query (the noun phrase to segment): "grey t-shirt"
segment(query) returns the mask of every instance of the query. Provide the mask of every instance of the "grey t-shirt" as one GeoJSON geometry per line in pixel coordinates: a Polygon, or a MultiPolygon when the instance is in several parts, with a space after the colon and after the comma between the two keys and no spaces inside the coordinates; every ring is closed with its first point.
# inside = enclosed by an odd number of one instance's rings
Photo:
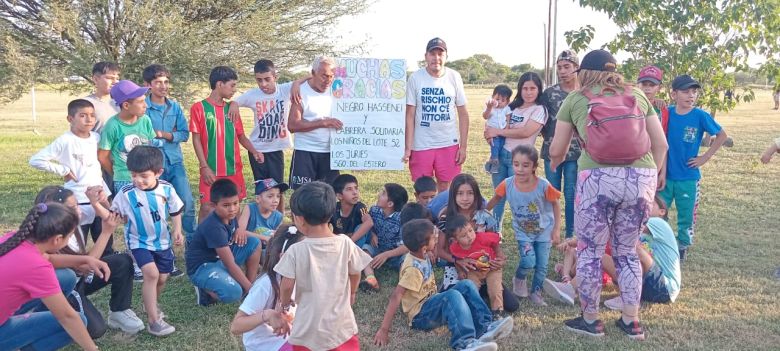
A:
{"type": "MultiPolygon", "coordinates": [[[[568,96],[568,92],[564,91],[560,86],[560,84],[556,84],[546,89],[543,93],[542,98],[542,102],[548,112],[548,118],[546,123],[543,127],[541,131],[543,138],[543,142],[541,150],[541,157],[545,160],[549,160],[549,150],[555,131],[557,119],[557,114],[564,99],[568,96]]],[[[580,157],[581,149],[577,138],[573,137],[564,161],[575,161],[580,157]]]]}
{"type": "Polygon", "coordinates": [[[119,113],[119,108],[112,98],[107,99],[109,100],[100,100],[94,93],[90,95],[83,98],[87,100],[94,104],[97,121],[93,129],[94,132],[101,133],[103,128],[108,120],[113,116],[119,113]]]}

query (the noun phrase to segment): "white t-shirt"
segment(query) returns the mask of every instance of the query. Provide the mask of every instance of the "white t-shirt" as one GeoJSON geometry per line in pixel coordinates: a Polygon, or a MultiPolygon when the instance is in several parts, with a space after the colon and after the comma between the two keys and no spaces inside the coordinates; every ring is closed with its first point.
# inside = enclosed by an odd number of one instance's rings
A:
{"type": "Polygon", "coordinates": [[[94,105],[95,113],[97,120],[95,125],[93,128],[93,132],[101,133],[103,128],[108,120],[113,116],[119,113],[120,109],[117,105],[113,99],[109,98],[105,100],[98,99],[94,94],[82,98],[89,101],[94,105]]]}
{"type": "Polygon", "coordinates": [[[337,347],[358,333],[358,329],[350,302],[350,274],[359,274],[371,261],[371,257],[363,251],[346,235],[336,235],[322,238],[306,238],[292,245],[274,268],[276,272],[285,277],[295,279],[295,301],[298,307],[289,340],[290,344],[304,346],[312,350],[329,350],[337,347]]]}
{"type": "Polygon", "coordinates": [[[436,78],[430,75],[425,68],[421,68],[410,76],[407,86],[407,105],[416,106],[415,111],[414,136],[412,150],[418,151],[448,147],[459,143],[459,136],[457,107],[466,105],[467,101],[461,76],[458,72],[445,67],[443,77],[436,78]]]}
{"type": "MultiPolygon", "coordinates": [[[[547,116],[545,108],[541,105],[534,105],[524,109],[519,107],[512,110],[508,126],[509,129],[516,129],[524,127],[531,120],[540,124],[539,129],[547,122],[547,116]]],[[[521,144],[534,146],[537,137],[539,133],[538,132],[527,138],[512,138],[506,137],[505,142],[504,149],[510,152],[516,147],[521,144]]]]}
{"type": "Polygon", "coordinates": [[[261,89],[257,88],[250,89],[235,100],[241,107],[250,108],[254,113],[254,127],[249,137],[256,150],[263,152],[273,152],[287,149],[291,147],[287,123],[290,106],[290,90],[292,86],[292,82],[277,85],[274,93],[270,94],[264,93],[261,89]]]}
{"type": "Polygon", "coordinates": [[[507,120],[506,116],[510,114],[512,110],[511,110],[508,105],[503,108],[492,107],[490,116],[486,122],[486,126],[494,128],[502,129],[506,128],[507,124],[507,120]]]}
{"type": "MultiPolygon", "coordinates": [[[[112,194],[102,178],[101,167],[97,157],[98,146],[100,135],[91,131],[89,138],[82,138],[75,135],[71,131],[67,131],[44,148],[30,158],[29,164],[34,168],[52,173],[62,177],[71,172],[77,179],[66,182],[63,187],[72,191],[79,204],[88,204],[89,201],[85,194],[88,187],[93,186],[102,186],[107,195],[112,194]]],[[[94,217],[94,210],[90,213],[94,217]]],[[[83,218],[85,213],[81,213],[83,218]]]]}
{"type": "MultiPolygon", "coordinates": [[[[242,304],[240,305],[239,310],[248,315],[254,315],[266,309],[274,309],[274,294],[269,276],[264,275],[254,282],[250,290],[242,304]]],[[[243,334],[243,340],[244,346],[247,351],[273,351],[278,350],[286,343],[287,339],[278,335],[274,334],[273,330],[269,324],[265,323],[243,334]]],[[[290,311],[294,316],[296,307],[292,306],[290,311]]],[[[276,276],[280,280],[280,276],[276,276]]]]}
{"type": "MultiPolygon", "coordinates": [[[[320,120],[326,117],[330,117],[333,100],[330,87],[323,93],[318,92],[311,88],[308,81],[300,85],[300,91],[303,111],[302,115],[302,119],[308,121],[315,121],[320,120]]],[[[319,128],[314,130],[306,132],[298,132],[294,133],[294,149],[297,150],[322,153],[330,153],[330,128],[319,128]]]]}

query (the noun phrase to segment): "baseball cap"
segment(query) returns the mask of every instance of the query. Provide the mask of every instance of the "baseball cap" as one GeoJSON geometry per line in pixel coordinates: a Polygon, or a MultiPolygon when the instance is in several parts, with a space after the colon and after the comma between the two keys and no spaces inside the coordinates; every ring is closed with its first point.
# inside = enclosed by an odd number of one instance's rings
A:
{"type": "Polygon", "coordinates": [[[278,188],[282,193],[290,188],[286,183],[278,183],[275,179],[271,178],[264,179],[255,181],[255,195],[259,195],[264,192],[270,189],[274,188],[278,188]]]}
{"type": "Polygon", "coordinates": [[[672,90],[681,90],[688,89],[692,87],[701,88],[700,83],[694,79],[689,75],[680,75],[673,80],[672,85],[672,90]]]}
{"type": "Polygon", "coordinates": [[[614,57],[608,52],[604,50],[594,50],[585,55],[579,68],[578,72],[583,69],[587,70],[615,72],[617,67],[617,63],[614,57]]]}
{"type": "Polygon", "coordinates": [[[650,65],[645,67],[640,70],[638,80],[636,80],[640,83],[644,81],[648,81],[660,86],[662,80],[663,72],[662,70],[655,66],[650,65]]]}
{"type": "Polygon", "coordinates": [[[429,41],[426,47],[426,52],[428,52],[432,50],[433,49],[438,48],[446,52],[447,51],[447,47],[445,42],[440,38],[439,37],[435,37],[429,41]]]}
{"type": "Polygon", "coordinates": [[[578,57],[574,51],[570,50],[564,50],[559,54],[557,58],[556,63],[562,60],[564,60],[569,61],[578,66],[579,66],[579,61],[578,57]]]}
{"type": "Polygon", "coordinates": [[[120,80],[111,88],[110,93],[111,98],[116,102],[116,104],[121,106],[122,103],[139,97],[145,95],[149,88],[144,88],[140,87],[133,82],[129,80],[120,80]]]}

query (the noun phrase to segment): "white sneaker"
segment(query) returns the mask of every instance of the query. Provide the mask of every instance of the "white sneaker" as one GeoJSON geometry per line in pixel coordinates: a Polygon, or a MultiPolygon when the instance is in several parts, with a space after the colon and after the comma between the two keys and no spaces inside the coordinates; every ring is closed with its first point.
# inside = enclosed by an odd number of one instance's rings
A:
{"type": "Polygon", "coordinates": [[[490,342],[501,339],[510,335],[513,329],[513,317],[506,317],[495,321],[490,324],[485,332],[477,339],[481,342],[490,342]]]}
{"type": "Polygon", "coordinates": [[[551,297],[563,303],[570,305],[574,305],[574,289],[570,284],[566,283],[561,283],[555,282],[550,279],[545,279],[543,284],[543,288],[546,294],[551,297]]]}
{"type": "Polygon", "coordinates": [[[110,328],[119,329],[128,334],[135,334],[144,329],[144,324],[131,309],[127,309],[123,311],[110,312],[107,319],[107,323],[110,328]]]}
{"type": "Polygon", "coordinates": [[[150,323],[146,330],[151,334],[155,336],[166,336],[175,332],[175,327],[174,327],[166,322],[161,318],[156,321],[152,323],[150,323]]]}
{"type": "Polygon", "coordinates": [[[463,351],[496,351],[498,348],[497,344],[493,342],[485,342],[475,339],[474,339],[464,348],[458,350],[463,351]]]}
{"type": "Polygon", "coordinates": [[[616,297],[608,300],[604,300],[604,305],[608,308],[615,311],[622,311],[623,307],[622,298],[619,296],[616,297]]]}
{"type": "Polygon", "coordinates": [[[529,294],[527,286],[527,279],[525,279],[521,280],[515,277],[513,279],[513,293],[517,296],[523,298],[525,298],[529,296],[529,294]]]}

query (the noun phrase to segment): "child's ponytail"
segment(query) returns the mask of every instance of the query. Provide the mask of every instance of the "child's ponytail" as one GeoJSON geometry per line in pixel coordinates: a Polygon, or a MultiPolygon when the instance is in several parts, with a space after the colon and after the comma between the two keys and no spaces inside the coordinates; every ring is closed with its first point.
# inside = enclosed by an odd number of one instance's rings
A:
{"type": "Polygon", "coordinates": [[[79,222],[78,216],[75,210],[58,203],[48,202],[50,203],[38,203],[30,210],[16,233],[0,245],[0,256],[3,256],[20,245],[25,240],[30,240],[34,242],[39,242],[44,241],[54,236],[59,235],[66,236],[74,231],[79,222]]]}
{"type": "Polygon", "coordinates": [[[273,305],[276,305],[280,292],[279,284],[277,280],[277,274],[273,269],[279,261],[283,253],[293,244],[301,240],[303,235],[298,232],[296,227],[291,224],[281,224],[278,228],[270,241],[265,255],[262,261],[261,276],[264,274],[268,275],[272,288],[274,294],[273,305]]]}

